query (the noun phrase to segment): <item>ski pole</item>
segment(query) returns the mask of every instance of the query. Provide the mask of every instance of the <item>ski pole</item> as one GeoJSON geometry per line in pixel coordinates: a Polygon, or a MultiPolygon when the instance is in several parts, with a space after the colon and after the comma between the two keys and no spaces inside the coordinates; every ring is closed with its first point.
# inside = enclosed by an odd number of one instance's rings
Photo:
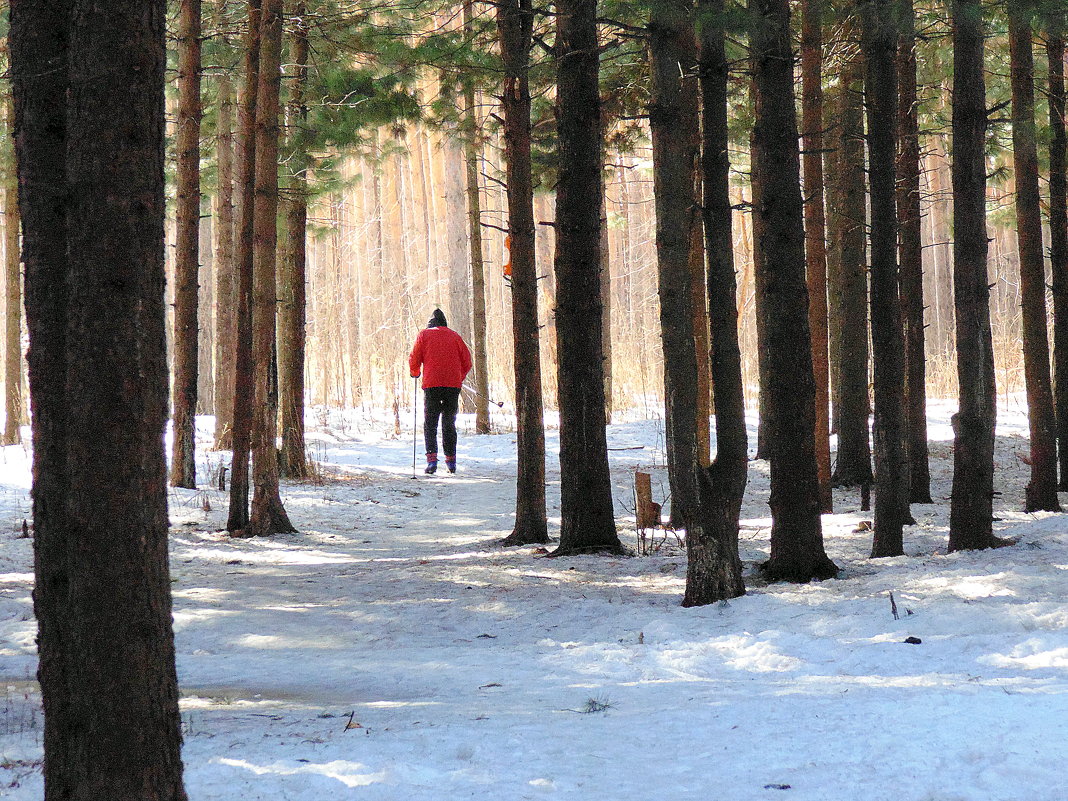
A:
{"type": "Polygon", "coordinates": [[[504,405],[503,401],[495,401],[466,384],[462,387],[475,395],[484,399],[502,409],[504,405]]]}
{"type": "Polygon", "coordinates": [[[413,378],[413,386],[414,390],[413,397],[413,460],[412,464],[413,478],[416,478],[417,466],[417,433],[418,391],[418,375],[413,378]]]}

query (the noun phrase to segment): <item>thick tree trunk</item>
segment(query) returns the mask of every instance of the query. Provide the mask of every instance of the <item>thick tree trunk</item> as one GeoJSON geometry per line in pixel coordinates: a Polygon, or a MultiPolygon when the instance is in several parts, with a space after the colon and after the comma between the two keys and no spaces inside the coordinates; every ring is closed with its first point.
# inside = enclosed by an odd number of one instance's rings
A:
{"type": "Polygon", "coordinates": [[[235,237],[236,307],[233,418],[233,454],[229,512],[227,530],[236,535],[244,532],[249,522],[249,459],[251,447],[254,390],[252,314],[256,150],[255,137],[260,49],[260,30],[261,0],[248,0],[248,25],[243,62],[244,77],[238,104],[238,160],[235,187],[235,237]]]}
{"type": "Polygon", "coordinates": [[[952,161],[954,242],[953,259],[959,411],[954,417],[954,465],[949,542],[950,551],[994,547],[1002,542],[992,534],[993,459],[996,399],[987,271],[986,186],[985,136],[986,132],[986,104],[983,65],[983,26],[979,0],[953,0],[953,146],[952,161]]]}
{"type": "Polygon", "coordinates": [[[557,4],[557,114],[560,168],[557,190],[555,271],[556,275],[558,378],[560,420],[561,532],[556,555],[595,552],[622,552],[615,528],[607,450],[602,349],[602,312],[600,296],[600,200],[602,193],[602,135],[600,123],[599,54],[597,45],[596,0],[560,0],[557,4]]]}
{"type": "Polygon", "coordinates": [[[912,0],[902,0],[900,7],[902,14],[898,47],[897,176],[897,196],[899,286],[905,341],[905,395],[907,434],[907,456],[909,464],[909,500],[913,503],[931,503],[926,413],[926,365],[921,227],[922,219],[920,188],[921,155],[918,124],[917,69],[914,13],[912,0]]]}
{"type": "Polygon", "coordinates": [[[716,457],[711,466],[698,472],[699,525],[687,531],[687,577],[683,606],[703,605],[745,594],[738,548],[740,507],[746,483],[747,453],[744,400],[738,332],[729,175],[727,103],[728,64],[725,53],[724,0],[699,0],[697,8],[701,19],[700,66],[703,130],[702,174],[705,247],[708,254],[707,286],[710,326],[710,370],[715,388],[716,457]]]}
{"type": "Polygon", "coordinates": [[[281,474],[290,478],[305,478],[308,474],[304,420],[305,396],[306,308],[307,174],[310,164],[306,142],[307,108],[304,97],[309,49],[305,2],[298,2],[293,13],[294,28],[290,44],[290,66],[293,76],[289,83],[290,162],[293,173],[289,183],[289,197],[285,206],[286,234],[286,251],[280,268],[278,319],[278,370],[282,448],[279,457],[281,474]]]}
{"type": "Polygon", "coordinates": [[[825,225],[823,163],[822,20],[823,3],[819,0],[802,0],[801,62],[802,66],[802,141],[803,155],[805,246],[810,330],[812,339],[813,369],[815,385],[815,440],[821,512],[833,512],[829,434],[829,387],[827,269],[825,225]]]}
{"type": "Polygon", "coordinates": [[[195,447],[195,419],[198,377],[198,332],[200,184],[201,60],[201,0],[181,0],[179,5],[178,40],[178,95],[176,195],[176,231],[174,297],[172,429],[173,435],[170,481],[172,486],[196,488],[195,447]]]}
{"type": "Polygon", "coordinates": [[[1047,45],[1047,58],[1049,66],[1049,116],[1051,133],[1049,149],[1050,223],[1050,243],[1054,328],[1054,381],[1058,447],[1059,475],[1059,489],[1068,491],[1068,196],[1068,140],[1065,129],[1065,113],[1066,109],[1064,68],[1065,50],[1065,15],[1050,17],[1048,22],[1047,45]]]}
{"type": "Polygon", "coordinates": [[[688,530],[695,520],[697,497],[697,381],[691,263],[691,230],[698,207],[694,193],[694,173],[699,139],[698,90],[695,66],[697,54],[691,0],[667,0],[654,4],[650,18],[650,63],[651,83],[649,113],[652,141],[661,340],[664,355],[665,419],[668,471],[671,496],[671,525],[688,530]]]}
{"type": "Polygon", "coordinates": [[[897,258],[897,215],[895,202],[896,110],[897,93],[896,54],[897,34],[893,23],[891,0],[865,0],[861,5],[867,115],[871,220],[871,320],[874,379],[875,506],[872,557],[903,556],[903,526],[908,506],[908,462],[906,456],[904,341],[898,283],[897,258]]]}
{"type": "Polygon", "coordinates": [[[515,529],[504,541],[507,546],[548,542],[545,490],[545,449],[538,321],[538,291],[536,269],[531,152],[531,99],[529,83],[530,53],[532,45],[533,13],[531,0],[508,0],[498,7],[497,20],[505,78],[502,100],[507,167],[506,175],[512,271],[512,316],[516,399],[518,464],[515,529]]]}
{"type": "Polygon", "coordinates": [[[772,526],[770,559],[764,569],[770,579],[805,582],[835,576],[837,568],[824,551],[819,508],[819,493],[814,441],[815,395],[805,279],[804,235],[796,113],[794,105],[788,0],[750,0],[752,65],[756,92],[754,135],[754,214],[759,220],[760,241],[756,245],[756,268],[764,276],[766,299],[763,311],[765,342],[775,361],[769,375],[768,407],[765,424],[769,427],[772,526]]]}
{"type": "Polygon", "coordinates": [[[1022,303],[1022,338],[1030,439],[1031,475],[1026,491],[1026,511],[1060,511],[1057,490],[1056,422],[1050,372],[1050,358],[1046,316],[1045,283],[1037,149],[1034,112],[1034,77],[1030,4],[1020,0],[1008,0],[1012,116],[1013,159],[1016,189],[1016,212],[1022,303]]]}
{"type": "Polygon", "coordinates": [[[279,99],[281,72],[282,0],[264,0],[260,25],[260,46],[256,114],[256,134],[252,317],[254,374],[253,451],[253,500],[246,536],[259,536],[296,531],[283,508],[280,496],[277,439],[277,398],[274,381],[277,292],[276,279],[278,191],[279,99]]]}
{"type": "MultiPolygon", "coordinates": [[[[21,331],[22,309],[20,218],[18,200],[18,181],[14,162],[5,170],[3,190],[4,194],[5,309],[5,342],[4,355],[5,377],[4,385],[5,399],[5,419],[3,435],[0,441],[3,445],[21,444],[20,427],[23,421],[22,382],[22,352],[21,331]]],[[[8,130],[13,132],[13,108],[9,99],[4,104],[8,130]]]]}
{"type": "Polygon", "coordinates": [[[234,255],[234,211],[233,202],[234,180],[233,92],[231,78],[224,72],[218,78],[217,159],[218,181],[215,260],[216,278],[215,316],[216,320],[215,357],[216,418],[215,449],[230,449],[232,445],[234,401],[234,367],[236,352],[237,279],[234,255]]]}

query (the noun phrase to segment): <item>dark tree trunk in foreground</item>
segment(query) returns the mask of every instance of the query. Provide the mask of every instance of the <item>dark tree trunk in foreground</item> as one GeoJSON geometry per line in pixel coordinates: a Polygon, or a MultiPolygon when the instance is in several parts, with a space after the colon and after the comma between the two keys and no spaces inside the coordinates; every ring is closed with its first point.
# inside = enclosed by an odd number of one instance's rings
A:
{"type": "Polygon", "coordinates": [[[172,415],[173,438],[170,482],[174,487],[196,488],[195,449],[195,420],[198,380],[198,326],[200,186],[201,60],[201,0],[181,0],[179,13],[178,48],[178,119],[177,123],[176,224],[173,354],[174,365],[172,415]]]}
{"type": "Polygon", "coordinates": [[[305,399],[307,214],[308,210],[307,172],[310,166],[306,140],[308,110],[305,100],[309,50],[305,3],[301,2],[294,8],[289,69],[294,72],[289,84],[288,105],[291,177],[288,188],[289,196],[285,204],[286,252],[280,267],[278,318],[278,373],[281,437],[282,441],[279,468],[282,475],[291,479],[308,477],[304,420],[305,399]]]}
{"type": "Polygon", "coordinates": [[[652,136],[654,190],[656,211],[656,241],[661,335],[664,358],[666,450],[671,498],[671,524],[688,530],[693,523],[697,498],[697,367],[695,347],[691,263],[691,230],[698,208],[694,194],[694,174],[699,137],[698,86],[695,68],[697,54],[691,3],[686,0],[664,0],[653,5],[650,20],[650,65],[651,81],[649,119],[652,136]]]}
{"type": "Polygon", "coordinates": [[[44,775],[47,799],[183,800],[180,729],[167,552],[166,466],[163,437],[168,409],[164,321],[164,123],[165,11],[164,2],[112,2],[106,10],[82,0],[74,3],[16,3],[13,9],[12,43],[16,91],[21,200],[25,211],[35,439],[34,497],[37,556],[36,612],[40,622],[40,675],[46,718],[44,775]]]}
{"type": "Polygon", "coordinates": [[[815,440],[821,511],[830,513],[833,509],[829,436],[829,373],[828,348],[827,256],[824,202],[823,152],[822,31],[823,3],[819,0],[803,0],[802,5],[801,63],[802,67],[802,138],[803,155],[805,246],[810,330],[812,339],[813,367],[815,386],[815,440]]]}
{"type": "Polygon", "coordinates": [[[1052,391],[1046,314],[1045,283],[1037,149],[1034,110],[1034,77],[1030,7],[1022,0],[1008,0],[1012,116],[1013,159],[1016,189],[1016,212],[1022,303],[1022,338],[1030,439],[1031,475],[1026,491],[1026,511],[1060,511],[1057,489],[1056,423],[1052,391]]]}
{"type": "Polygon", "coordinates": [[[216,325],[215,380],[216,402],[215,449],[232,449],[234,390],[234,366],[236,353],[237,289],[234,253],[234,212],[233,201],[234,179],[233,92],[230,76],[224,72],[218,79],[217,156],[217,173],[218,189],[215,228],[217,240],[214,262],[216,270],[216,294],[215,307],[216,325]]]}
{"type": "MultiPolygon", "coordinates": [[[[21,444],[20,426],[23,420],[21,323],[22,315],[21,257],[20,234],[21,227],[18,203],[18,183],[15,165],[13,161],[5,172],[3,185],[4,201],[5,281],[5,345],[4,349],[5,391],[5,420],[3,436],[0,442],[4,445],[21,444]]],[[[9,98],[4,104],[8,131],[13,131],[13,108],[9,98]]]]}
{"type": "Polygon", "coordinates": [[[246,536],[260,536],[295,531],[282,504],[280,496],[277,439],[277,397],[274,390],[273,373],[276,343],[278,170],[282,19],[282,0],[264,0],[260,23],[260,53],[256,113],[255,201],[254,206],[252,321],[254,376],[252,443],[253,447],[253,500],[246,536]]]}
{"type": "Polygon", "coordinates": [[[897,186],[899,285],[905,343],[905,399],[907,434],[907,456],[909,464],[909,501],[913,503],[931,503],[926,411],[926,377],[921,227],[922,221],[920,187],[921,156],[918,123],[917,70],[913,0],[902,0],[900,7],[902,14],[898,41],[897,186]]]}
{"type": "MultiPolygon", "coordinates": [[[[863,60],[858,51],[842,65],[838,137],[836,142],[839,186],[834,213],[839,232],[837,305],[842,333],[837,354],[831,354],[837,363],[839,408],[836,412],[838,443],[832,483],[836,486],[859,486],[872,481],[871,449],[869,444],[868,303],[865,215],[866,202],[863,111],[863,60]]],[[[854,19],[847,23],[850,40],[859,32],[854,19]]]]}
{"type": "Polygon", "coordinates": [[[1068,196],[1068,140],[1065,128],[1065,87],[1064,68],[1066,15],[1054,15],[1048,20],[1047,57],[1049,68],[1049,114],[1051,134],[1049,155],[1050,221],[1050,243],[1054,328],[1054,380],[1059,470],[1059,489],[1068,489],[1068,196]]]}
{"type": "Polygon", "coordinates": [[[516,396],[518,466],[515,529],[504,541],[507,546],[548,542],[545,489],[545,449],[538,321],[538,293],[535,254],[535,230],[531,157],[531,99],[529,83],[530,52],[532,45],[533,13],[531,0],[509,0],[498,7],[497,20],[505,78],[502,103],[506,152],[506,175],[512,271],[511,290],[516,396]]]}
{"type": "Polygon", "coordinates": [[[249,458],[251,450],[253,387],[253,344],[252,321],[254,213],[255,209],[255,168],[256,162],[255,129],[258,85],[261,0],[248,0],[248,18],[243,61],[243,81],[238,102],[238,159],[235,183],[235,244],[236,306],[231,489],[227,530],[236,534],[244,531],[249,524],[249,458]]]}
{"type": "Polygon", "coordinates": [[[837,568],[824,551],[819,508],[818,480],[814,444],[814,389],[808,317],[797,126],[794,100],[788,0],[750,0],[752,66],[756,91],[753,170],[759,194],[754,193],[754,214],[761,219],[756,268],[765,278],[766,303],[763,312],[766,344],[775,362],[769,377],[769,405],[765,424],[769,426],[772,513],[771,556],[764,569],[769,579],[805,582],[835,576],[837,568]]]}
{"type": "Polygon", "coordinates": [[[993,547],[1002,542],[992,534],[993,458],[996,399],[987,271],[986,186],[985,138],[986,128],[986,104],[983,68],[983,27],[979,0],[953,0],[953,44],[954,60],[952,130],[952,163],[954,246],[953,259],[959,410],[954,417],[954,465],[949,542],[950,551],[993,547]]]}
{"type": "Polygon", "coordinates": [[[687,577],[683,606],[698,606],[745,594],[738,548],[739,515],[747,477],[747,442],[740,352],[737,329],[736,282],[734,267],[729,172],[727,109],[728,65],[725,54],[724,11],[723,0],[698,0],[698,13],[701,24],[700,65],[703,129],[702,175],[704,237],[708,260],[707,289],[710,325],[710,369],[715,389],[716,456],[710,467],[698,471],[698,525],[687,531],[687,577]]]}
{"type": "Polygon", "coordinates": [[[561,533],[556,555],[604,551],[618,553],[623,549],[615,529],[607,451],[604,385],[602,363],[602,309],[600,297],[600,200],[602,189],[602,139],[600,122],[599,57],[597,43],[596,0],[562,0],[557,3],[557,111],[560,170],[557,188],[555,269],[557,290],[558,401],[560,413],[561,533]]]}
{"type": "Polygon", "coordinates": [[[904,346],[897,268],[897,215],[895,202],[896,112],[897,89],[896,60],[897,33],[893,22],[891,0],[865,0],[861,5],[867,115],[871,220],[871,320],[874,379],[875,506],[872,557],[903,556],[903,525],[908,506],[908,465],[905,448],[906,442],[904,346]]]}

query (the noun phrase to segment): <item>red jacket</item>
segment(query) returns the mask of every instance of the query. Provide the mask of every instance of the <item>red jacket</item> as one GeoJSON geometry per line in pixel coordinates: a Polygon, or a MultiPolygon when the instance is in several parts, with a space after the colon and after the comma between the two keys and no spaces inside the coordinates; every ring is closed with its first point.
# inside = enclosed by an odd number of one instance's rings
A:
{"type": "Polygon", "coordinates": [[[413,377],[419,376],[422,368],[423,378],[422,385],[424,389],[438,387],[461,387],[472,366],[470,351],[460,335],[445,326],[423,329],[419,334],[409,358],[410,372],[413,377]]]}

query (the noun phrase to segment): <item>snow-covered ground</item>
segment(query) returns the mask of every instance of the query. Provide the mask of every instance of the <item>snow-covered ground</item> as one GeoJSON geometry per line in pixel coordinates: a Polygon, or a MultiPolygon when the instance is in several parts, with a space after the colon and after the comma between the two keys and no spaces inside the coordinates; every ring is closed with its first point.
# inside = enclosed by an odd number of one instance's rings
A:
{"type": "MultiPolygon", "coordinates": [[[[515,435],[462,436],[459,474],[412,478],[410,429],[392,437],[392,424],[332,413],[312,414],[311,448],[324,480],[283,486],[285,503],[301,534],[235,541],[222,534],[226,497],[208,486],[224,455],[204,454],[201,490],[172,492],[172,568],[187,785],[191,800],[452,799],[728,800],[1049,801],[1068,798],[1062,765],[1068,741],[1068,528],[1060,515],[1024,515],[1026,420],[1017,412],[1001,412],[997,455],[998,527],[1019,544],[992,552],[945,554],[952,456],[946,405],[930,411],[935,505],[913,507],[919,524],[906,530],[907,557],[873,561],[856,491],[835,492],[836,514],[823,518],[828,552],[843,570],[840,579],[804,586],[762,584],[754,573],[768,549],[767,464],[753,461],[741,535],[749,595],[708,608],[682,609],[685,554],[672,534],[660,534],[650,556],[546,559],[533,547],[502,549],[495,543],[511,530],[514,507],[515,435]],[[902,618],[892,617],[888,592],[893,591],[902,618]]],[[[31,543],[17,537],[28,514],[28,456],[20,447],[0,449],[0,793],[16,801],[41,798],[39,698],[36,694],[31,543]]],[[[653,466],[655,495],[665,491],[662,427],[655,420],[613,424],[609,437],[621,538],[634,548],[632,469],[653,466]]],[[[549,431],[550,516],[558,514],[557,432],[549,431]]]]}

